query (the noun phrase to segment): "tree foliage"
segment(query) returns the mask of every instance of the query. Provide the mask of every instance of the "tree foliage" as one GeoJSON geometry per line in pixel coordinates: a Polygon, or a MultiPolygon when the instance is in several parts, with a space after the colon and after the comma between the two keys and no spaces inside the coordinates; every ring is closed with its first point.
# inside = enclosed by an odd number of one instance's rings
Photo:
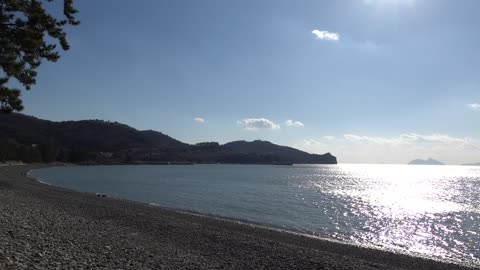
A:
{"type": "Polygon", "coordinates": [[[69,46],[64,29],[65,25],[78,25],[79,23],[74,16],[77,12],[73,5],[73,0],[64,0],[63,7],[63,18],[56,18],[45,9],[45,3],[54,1],[52,0],[0,0],[0,111],[4,112],[19,111],[23,109],[22,101],[20,97],[21,91],[16,88],[9,87],[8,84],[11,78],[15,78],[26,90],[30,90],[32,86],[36,83],[37,69],[44,60],[56,62],[60,56],[57,47],[58,43],[63,50],[68,50],[69,46]]]}

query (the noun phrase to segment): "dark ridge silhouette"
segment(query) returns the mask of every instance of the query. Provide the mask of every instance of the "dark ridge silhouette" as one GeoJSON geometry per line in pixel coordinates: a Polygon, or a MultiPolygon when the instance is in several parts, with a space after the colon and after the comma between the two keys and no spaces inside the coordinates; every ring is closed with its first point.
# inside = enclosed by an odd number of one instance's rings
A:
{"type": "Polygon", "coordinates": [[[122,123],[99,120],[88,120],[55,122],[36,118],[18,113],[0,114],[0,161],[11,160],[20,160],[26,162],[50,162],[55,161],[81,163],[104,164],[123,164],[127,163],[140,164],[144,163],[155,164],[227,163],[242,164],[336,164],[336,158],[329,153],[323,155],[311,154],[289,147],[276,145],[265,141],[238,141],[221,145],[216,142],[206,142],[192,145],[181,142],[162,133],[152,130],[140,131],[122,123]]]}
{"type": "Polygon", "coordinates": [[[236,141],[225,144],[224,146],[234,152],[244,154],[252,154],[252,153],[264,155],[271,155],[277,157],[279,162],[292,163],[319,163],[336,164],[337,162],[336,157],[335,157],[329,153],[323,154],[325,155],[310,154],[291,147],[277,145],[267,141],[256,140],[251,142],[243,141],[236,141]]]}
{"type": "Polygon", "coordinates": [[[0,139],[9,139],[14,140],[22,144],[35,144],[56,143],[61,145],[70,147],[75,146],[105,152],[112,151],[110,152],[125,150],[134,148],[175,147],[186,147],[187,145],[164,134],[154,131],[139,131],[122,123],[99,120],[91,120],[71,121],[55,122],[36,118],[18,113],[12,113],[10,114],[0,114],[0,139]]]}
{"type": "Polygon", "coordinates": [[[410,165],[445,165],[445,164],[437,160],[435,160],[431,158],[430,158],[426,160],[418,159],[413,160],[408,163],[410,165]]]}

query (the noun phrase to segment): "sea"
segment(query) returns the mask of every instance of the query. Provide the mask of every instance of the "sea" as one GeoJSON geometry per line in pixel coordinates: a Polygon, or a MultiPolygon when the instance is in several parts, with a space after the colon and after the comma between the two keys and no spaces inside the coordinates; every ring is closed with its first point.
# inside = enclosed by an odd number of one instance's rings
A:
{"type": "Polygon", "coordinates": [[[141,165],[57,167],[31,171],[31,175],[46,183],[85,192],[105,194],[109,196],[143,202],[164,207],[223,217],[249,223],[346,243],[468,265],[480,266],[480,167],[470,166],[388,165],[353,164],[273,166],[265,165],[213,165],[141,165]]]}

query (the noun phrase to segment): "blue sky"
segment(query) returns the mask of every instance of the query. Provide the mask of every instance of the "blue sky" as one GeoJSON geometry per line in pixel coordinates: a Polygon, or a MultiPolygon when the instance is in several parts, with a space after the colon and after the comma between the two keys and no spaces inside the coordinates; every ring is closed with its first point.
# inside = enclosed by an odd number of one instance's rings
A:
{"type": "Polygon", "coordinates": [[[405,0],[300,1],[258,0],[227,1],[221,0],[132,1],[103,0],[99,1],[76,1],[81,26],[68,30],[71,47],[56,64],[46,63],[39,70],[38,84],[30,91],[23,93],[26,114],[52,120],[102,119],[122,122],[139,129],[154,129],[186,142],[218,141],[222,143],[240,139],[263,139],[317,153],[332,152],[341,162],[364,163],[405,163],[412,159],[432,157],[450,164],[480,161],[480,77],[477,72],[480,68],[479,1],[405,0]]]}

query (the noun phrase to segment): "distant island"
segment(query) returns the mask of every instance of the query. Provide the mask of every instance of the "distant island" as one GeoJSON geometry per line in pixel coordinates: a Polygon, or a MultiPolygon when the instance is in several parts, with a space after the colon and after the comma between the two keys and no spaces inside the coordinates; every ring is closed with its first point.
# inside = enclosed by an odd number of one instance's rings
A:
{"type": "Polygon", "coordinates": [[[471,163],[461,164],[464,166],[480,166],[480,162],[476,162],[478,163],[471,163]]]}
{"type": "Polygon", "coordinates": [[[222,145],[216,142],[206,142],[195,144],[184,143],[160,132],[150,130],[140,131],[121,123],[99,120],[66,121],[58,122],[44,120],[18,113],[0,114],[0,162],[8,160],[19,160],[26,163],[43,162],[62,162],[86,164],[184,164],[207,163],[254,164],[337,164],[337,158],[329,153],[321,155],[312,154],[290,147],[277,145],[267,141],[236,141],[228,143],[222,145]]]}
{"type": "Polygon", "coordinates": [[[445,165],[445,164],[437,160],[430,158],[425,160],[421,159],[417,159],[413,160],[408,163],[410,165],[445,165]]]}

